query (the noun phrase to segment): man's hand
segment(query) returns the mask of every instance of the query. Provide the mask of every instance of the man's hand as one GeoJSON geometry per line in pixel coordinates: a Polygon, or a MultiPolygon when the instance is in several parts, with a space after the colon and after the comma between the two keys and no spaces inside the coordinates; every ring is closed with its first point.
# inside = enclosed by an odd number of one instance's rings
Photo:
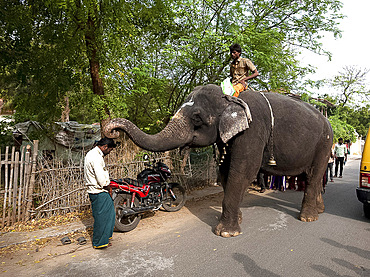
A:
{"type": "Polygon", "coordinates": [[[241,80],[238,82],[241,83],[244,87],[245,89],[247,87],[247,83],[246,83],[245,79],[241,80]]]}

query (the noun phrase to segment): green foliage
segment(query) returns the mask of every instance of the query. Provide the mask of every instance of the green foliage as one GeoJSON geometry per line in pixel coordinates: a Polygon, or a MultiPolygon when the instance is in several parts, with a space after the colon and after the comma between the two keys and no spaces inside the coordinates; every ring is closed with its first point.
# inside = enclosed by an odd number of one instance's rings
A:
{"type": "Polygon", "coordinates": [[[365,137],[370,125],[370,105],[368,105],[364,107],[356,107],[354,108],[346,106],[339,106],[336,110],[336,112],[335,117],[348,124],[352,126],[360,136],[365,137]]]}
{"type": "Polygon", "coordinates": [[[301,88],[300,79],[313,68],[301,68],[296,58],[298,46],[318,52],[322,51],[319,41],[318,31],[333,32],[335,36],[339,34],[336,21],[342,17],[337,13],[340,6],[340,1],[292,1],[272,1],[250,1],[177,1],[170,4],[172,12],[163,26],[168,29],[160,35],[147,29],[140,29],[140,35],[128,37],[125,48],[112,50],[112,60],[118,61],[114,66],[114,70],[111,78],[117,79],[119,86],[118,90],[125,100],[128,108],[129,118],[146,130],[157,130],[157,122],[165,123],[195,86],[210,83],[219,84],[229,73],[230,56],[228,47],[236,41],[243,46],[243,56],[250,58],[257,66],[261,77],[251,82],[250,86],[256,89],[264,89],[269,90],[284,89],[288,91],[301,88]],[[156,89],[149,89],[146,84],[148,79],[159,85],[156,89]],[[148,106],[139,102],[143,98],[151,102],[148,106]],[[153,113],[150,117],[147,112],[153,113]]]}
{"type": "Polygon", "coordinates": [[[356,142],[355,130],[354,129],[351,125],[342,120],[337,116],[332,116],[328,118],[330,122],[333,130],[334,136],[334,142],[336,142],[339,138],[343,138],[345,140],[351,140],[352,142],[356,142]]]}
{"type": "Polygon", "coordinates": [[[360,104],[368,103],[370,99],[370,91],[367,87],[366,80],[366,76],[369,72],[369,70],[360,68],[353,66],[345,66],[339,73],[330,80],[326,80],[328,84],[339,91],[337,98],[338,104],[342,107],[346,105],[356,106],[360,104]]]}
{"type": "Polygon", "coordinates": [[[100,120],[109,114],[128,118],[148,132],[155,132],[164,126],[194,86],[212,83],[217,84],[229,74],[230,55],[228,46],[236,42],[242,45],[243,56],[250,58],[257,66],[261,76],[249,84],[255,89],[276,90],[301,90],[300,79],[313,68],[302,68],[296,58],[300,47],[326,53],[320,46],[320,33],[328,32],[336,36],[340,35],[337,25],[342,16],[338,13],[342,3],[336,0],[299,0],[293,1],[281,0],[241,1],[191,0],[126,1],[104,0],[58,0],[22,1],[10,0],[0,2],[0,9],[3,16],[0,20],[0,73],[1,95],[14,104],[17,121],[32,119],[42,122],[58,120],[63,109],[65,96],[69,97],[71,108],[70,119],[85,123],[100,120]],[[92,61],[96,61],[98,76],[102,79],[103,91],[93,91],[90,72],[92,61]]]}
{"type": "MultiPolygon", "coordinates": [[[[366,82],[366,75],[370,72],[366,69],[358,68],[354,66],[346,66],[335,76],[330,80],[321,81],[334,88],[338,91],[338,95],[332,96],[326,94],[321,97],[336,105],[335,107],[328,108],[328,113],[335,121],[340,120],[337,124],[339,126],[344,124],[349,125],[357,132],[360,137],[365,137],[370,125],[370,106],[368,102],[370,94],[366,82]]],[[[336,135],[341,137],[343,133],[340,128],[336,128],[341,135],[336,135]]]]}
{"type": "Polygon", "coordinates": [[[13,143],[13,134],[12,134],[14,123],[9,116],[5,116],[4,119],[5,120],[0,120],[0,149],[4,147],[5,146],[11,146],[13,143]]]}

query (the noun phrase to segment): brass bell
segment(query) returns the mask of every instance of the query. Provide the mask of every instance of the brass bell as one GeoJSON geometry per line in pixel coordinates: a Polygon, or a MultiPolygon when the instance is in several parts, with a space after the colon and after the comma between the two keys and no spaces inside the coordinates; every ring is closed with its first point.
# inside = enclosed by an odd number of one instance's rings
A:
{"type": "Polygon", "coordinates": [[[276,160],[275,162],[273,155],[269,160],[268,165],[271,166],[276,166],[276,160]]]}

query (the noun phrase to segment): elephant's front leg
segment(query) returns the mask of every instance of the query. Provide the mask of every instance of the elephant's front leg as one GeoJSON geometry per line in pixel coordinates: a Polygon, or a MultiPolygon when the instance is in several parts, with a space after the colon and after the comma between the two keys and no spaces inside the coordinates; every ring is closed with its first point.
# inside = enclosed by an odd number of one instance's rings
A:
{"type": "Polygon", "coordinates": [[[228,177],[228,181],[224,189],[224,197],[222,205],[222,214],[220,220],[218,224],[215,228],[215,234],[224,237],[232,237],[241,234],[241,230],[240,225],[242,218],[242,214],[240,210],[240,204],[243,198],[245,190],[249,183],[250,182],[244,179],[243,182],[240,179],[235,182],[228,177]]]}

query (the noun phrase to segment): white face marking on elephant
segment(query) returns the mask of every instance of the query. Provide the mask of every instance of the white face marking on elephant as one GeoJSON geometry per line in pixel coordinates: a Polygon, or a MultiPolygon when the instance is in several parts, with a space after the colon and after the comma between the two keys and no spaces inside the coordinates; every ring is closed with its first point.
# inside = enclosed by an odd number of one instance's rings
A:
{"type": "Polygon", "coordinates": [[[187,102],[182,105],[173,117],[174,118],[176,118],[181,109],[187,106],[193,106],[194,104],[193,98],[191,96],[191,99],[187,102]]]}

